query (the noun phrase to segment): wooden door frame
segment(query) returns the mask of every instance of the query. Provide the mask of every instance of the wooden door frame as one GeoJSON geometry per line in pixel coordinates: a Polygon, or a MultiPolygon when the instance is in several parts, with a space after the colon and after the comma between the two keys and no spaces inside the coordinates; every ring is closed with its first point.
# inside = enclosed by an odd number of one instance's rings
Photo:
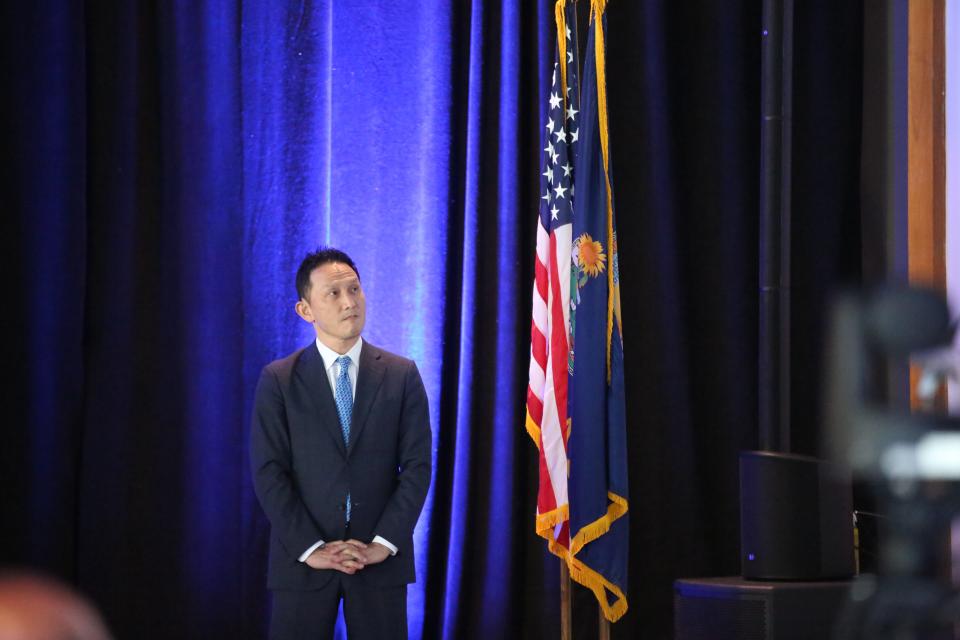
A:
{"type": "MultiPolygon", "coordinates": [[[[946,152],[945,145],[946,125],[945,102],[945,0],[911,0],[909,4],[908,43],[908,111],[907,172],[908,202],[907,221],[908,277],[911,284],[924,285],[946,294],[946,152]]],[[[911,407],[918,406],[915,391],[918,373],[915,367],[911,367],[910,382],[911,407]]],[[[942,392],[938,402],[942,410],[946,408],[946,397],[942,392]]]]}

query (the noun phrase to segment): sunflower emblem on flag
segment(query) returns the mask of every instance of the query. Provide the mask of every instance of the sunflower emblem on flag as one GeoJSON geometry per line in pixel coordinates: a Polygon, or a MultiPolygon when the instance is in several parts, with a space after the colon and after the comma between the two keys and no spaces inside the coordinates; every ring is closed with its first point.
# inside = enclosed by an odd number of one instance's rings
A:
{"type": "Polygon", "coordinates": [[[577,271],[577,285],[582,288],[587,282],[589,277],[596,277],[605,271],[607,258],[603,246],[599,241],[595,240],[587,233],[583,233],[574,241],[572,249],[572,259],[577,271]]]}
{"type": "Polygon", "coordinates": [[[607,256],[602,243],[592,238],[589,233],[583,233],[572,243],[571,260],[571,288],[568,343],[569,347],[568,358],[568,370],[572,376],[574,365],[574,349],[576,326],[576,310],[580,300],[579,290],[586,285],[590,278],[595,278],[602,274],[606,269],[607,256]]]}

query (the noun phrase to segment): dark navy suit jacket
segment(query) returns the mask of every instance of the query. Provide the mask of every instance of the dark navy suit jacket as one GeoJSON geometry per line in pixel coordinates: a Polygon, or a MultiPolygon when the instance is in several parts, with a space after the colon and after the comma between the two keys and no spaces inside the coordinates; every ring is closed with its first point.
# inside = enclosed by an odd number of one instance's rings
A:
{"type": "Polygon", "coordinates": [[[332,578],[334,570],[315,570],[297,559],[318,540],[330,541],[343,539],[345,518],[344,503],[348,492],[351,497],[350,536],[368,543],[378,534],[399,548],[397,554],[356,574],[369,584],[382,586],[401,585],[415,581],[412,534],[426,496],[431,476],[431,437],[427,397],[414,361],[387,352],[364,341],[360,355],[349,446],[345,446],[334,399],[320,354],[315,343],[263,368],[256,390],[252,422],[250,455],[255,492],[271,524],[268,587],[274,589],[318,589],[332,578]]]}

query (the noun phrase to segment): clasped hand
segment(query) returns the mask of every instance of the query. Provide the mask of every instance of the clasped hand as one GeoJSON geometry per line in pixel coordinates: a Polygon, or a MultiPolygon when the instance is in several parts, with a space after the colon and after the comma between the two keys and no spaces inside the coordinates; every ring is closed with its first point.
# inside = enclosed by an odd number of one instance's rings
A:
{"type": "Polygon", "coordinates": [[[344,541],[340,540],[328,542],[321,548],[316,549],[306,560],[306,564],[315,569],[333,569],[351,575],[362,569],[367,565],[380,563],[391,554],[385,546],[375,542],[368,545],[357,540],[351,539],[344,541]]]}

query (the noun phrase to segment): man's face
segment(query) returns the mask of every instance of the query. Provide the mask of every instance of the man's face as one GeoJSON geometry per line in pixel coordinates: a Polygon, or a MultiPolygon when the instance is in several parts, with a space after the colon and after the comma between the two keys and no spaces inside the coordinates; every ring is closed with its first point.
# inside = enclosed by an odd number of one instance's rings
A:
{"type": "Polygon", "coordinates": [[[352,346],[364,327],[365,319],[365,297],[357,274],[347,265],[337,262],[330,262],[322,265],[313,270],[310,277],[311,287],[309,291],[309,299],[299,301],[296,306],[297,313],[314,326],[318,337],[325,345],[342,353],[352,346]]]}

